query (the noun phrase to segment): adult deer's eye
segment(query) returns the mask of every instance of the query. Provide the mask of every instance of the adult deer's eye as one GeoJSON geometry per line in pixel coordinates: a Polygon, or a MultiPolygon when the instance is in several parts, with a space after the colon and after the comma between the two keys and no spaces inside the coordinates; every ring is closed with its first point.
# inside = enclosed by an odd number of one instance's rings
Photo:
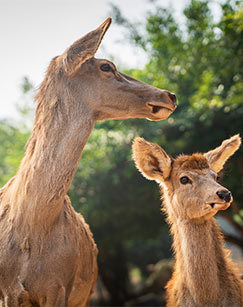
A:
{"type": "Polygon", "coordinates": [[[113,69],[107,62],[106,64],[102,64],[100,67],[101,70],[105,72],[109,72],[114,70],[113,69]]]}
{"type": "Polygon", "coordinates": [[[220,176],[217,176],[216,181],[219,181],[220,180],[220,176]]]}
{"type": "Polygon", "coordinates": [[[185,185],[186,184],[191,183],[191,180],[186,176],[184,176],[180,178],[180,182],[185,185]]]}

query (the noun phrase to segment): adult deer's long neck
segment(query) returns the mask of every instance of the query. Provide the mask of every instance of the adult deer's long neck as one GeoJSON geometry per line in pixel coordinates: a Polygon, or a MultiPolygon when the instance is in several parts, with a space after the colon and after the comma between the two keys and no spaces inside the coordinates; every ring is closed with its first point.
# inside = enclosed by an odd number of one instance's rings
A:
{"type": "Polygon", "coordinates": [[[21,212],[25,212],[23,216],[34,219],[29,223],[52,223],[62,208],[63,200],[70,185],[83,149],[92,130],[94,123],[91,115],[82,101],[74,101],[68,90],[64,88],[61,95],[51,95],[52,84],[43,84],[39,95],[37,95],[38,104],[33,132],[31,137],[26,146],[26,152],[19,169],[13,186],[12,199],[10,203],[14,203],[13,215],[21,217],[21,212]],[[84,107],[79,107],[82,102],[84,107]],[[26,213],[29,209],[30,215],[26,213]],[[49,95],[46,95],[45,89],[49,95]]]}
{"type": "Polygon", "coordinates": [[[221,233],[214,218],[201,224],[197,224],[191,221],[179,220],[172,224],[172,228],[171,228],[174,239],[174,247],[176,259],[176,270],[190,292],[199,307],[202,303],[213,302],[217,303],[221,279],[220,281],[221,270],[227,270],[222,245],[221,233]]]}

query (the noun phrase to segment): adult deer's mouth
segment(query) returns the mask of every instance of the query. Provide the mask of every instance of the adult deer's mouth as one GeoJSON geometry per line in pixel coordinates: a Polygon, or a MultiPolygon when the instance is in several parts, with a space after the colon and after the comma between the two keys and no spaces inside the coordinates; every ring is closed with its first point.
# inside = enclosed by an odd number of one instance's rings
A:
{"type": "Polygon", "coordinates": [[[176,106],[175,105],[171,105],[160,103],[149,102],[147,105],[149,108],[151,113],[149,117],[148,115],[148,119],[153,120],[157,120],[166,119],[176,108],[176,106]]]}
{"type": "Polygon", "coordinates": [[[162,109],[167,109],[171,111],[172,113],[175,109],[176,107],[175,105],[171,106],[173,105],[164,104],[160,103],[162,104],[156,103],[151,102],[147,104],[149,105],[148,106],[152,109],[152,113],[154,113],[154,114],[159,112],[162,109]]]}

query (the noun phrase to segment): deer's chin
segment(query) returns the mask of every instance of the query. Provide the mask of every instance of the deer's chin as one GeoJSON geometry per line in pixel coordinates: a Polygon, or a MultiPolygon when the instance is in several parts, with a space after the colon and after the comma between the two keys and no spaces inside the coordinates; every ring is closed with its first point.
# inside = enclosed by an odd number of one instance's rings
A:
{"type": "Polygon", "coordinates": [[[158,121],[163,120],[169,117],[173,112],[172,110],[164,107],[159,107],[155,108],[154,106],[153,111],[155,112],[151,112],[147,118],[149,120],[154,121],[158,121]]]}

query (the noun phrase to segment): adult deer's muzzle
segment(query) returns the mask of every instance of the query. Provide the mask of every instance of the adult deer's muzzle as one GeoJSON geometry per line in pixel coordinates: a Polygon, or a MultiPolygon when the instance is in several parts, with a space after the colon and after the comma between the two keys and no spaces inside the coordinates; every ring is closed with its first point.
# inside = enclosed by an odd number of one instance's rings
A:
{"type": "Polygon", "coordinates": [[[175,94],[171,93],[168,91],[164,90],[160,90],[160,93],[153,98],[152,100],[147,103],[147,105],[150,109],[151,113],[148,117],[148,119],[153,120],[158,120],[165,119],[175,110],[177,106],[176,102],[176,98],[175,94]]]}

